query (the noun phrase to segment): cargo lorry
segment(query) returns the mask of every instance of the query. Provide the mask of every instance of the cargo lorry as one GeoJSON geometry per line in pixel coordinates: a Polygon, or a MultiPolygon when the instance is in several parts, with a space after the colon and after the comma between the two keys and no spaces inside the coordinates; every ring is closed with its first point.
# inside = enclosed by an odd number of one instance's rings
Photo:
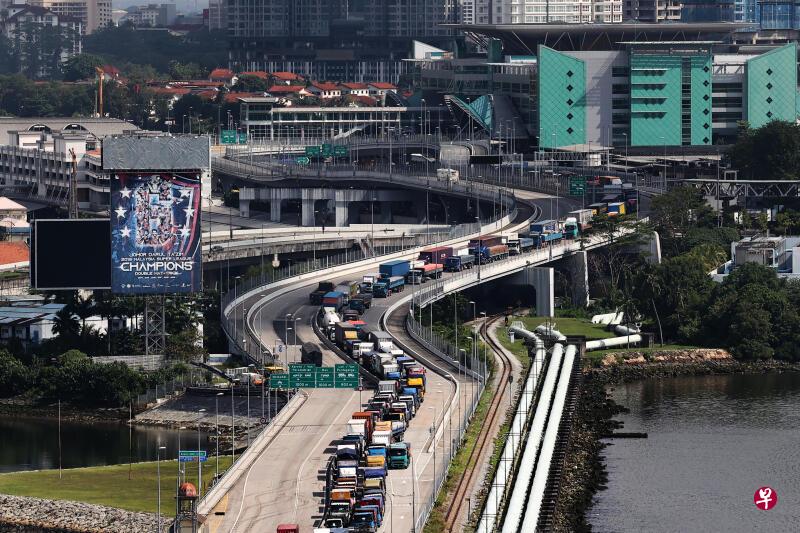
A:
{"type": "Polygon", "coordinates": [[[403,292],[405,281],[404,275],[409,271],[407,271],[402,275],[381,278],[377,283],[373,285],[373,296],[375,297],[384,298],[389,296],[394,293],[403,292]]]}
{"type": "Polygon", "coordinates": [[[330,291],[325,294],[322,299],[322,305],[326,307],[330,307],[335,309],[336,311],[340,311],[344,307],[345,303],[345,296],[342,292],[338,291],[330,291]]]}
{"type": "Polygon", "coordinates": [[[410,269],[410,261],[406,260],[394,260],[383,263],[379,265],[379,270],[381,278],[403,277],[410,269]]]}
{"type": "Polygon", "coordinates": [[[456,256],[451,256],[445,259],[444,264],[444,270],[448,272],[459,272],[465,269],[470,269],[475,263],[475,255],[454,255],[456,256]]]}
{"type": "Polygon", "coordinates": [[[301,346],[301,363],[306,364],[312,364],[318,367],[322,367],[322,353],[320,348],[316,343],[306,342],[301,346]]]}
{"type": "Polygon", "coordinates": [[[449,168],[438,168],[437,171],[437,178],[451,182],[458,182],[460,175],[458,170],[449,168]]]}
{"type": "Polygon", "coordinates": [[[334,290],[334,283],[330,281],[320,281],[318,285],[317,289],[310,293],[309,298],[310,304],[315,305],[320,305],[325,294],[334,290]]]}
{"type": "Polygon", "coordinates": [[[425,261],[427,263],[437,263],[441,264],[444,263],[445,259],[453,255],[453,248],[449,246],[440,246],[438,247],[429,248],[420,252],[418,259],[425,261]]]}
{"type": "Polygon", "coordinates": [[[410,456],[410,451],[411,447],[409,443],[405,442],[400,442],[396,443],[392,443],[389,447],[388,453],[389,467],[391,469],[406,469],[410,464],[411,457],[410,456]]]}

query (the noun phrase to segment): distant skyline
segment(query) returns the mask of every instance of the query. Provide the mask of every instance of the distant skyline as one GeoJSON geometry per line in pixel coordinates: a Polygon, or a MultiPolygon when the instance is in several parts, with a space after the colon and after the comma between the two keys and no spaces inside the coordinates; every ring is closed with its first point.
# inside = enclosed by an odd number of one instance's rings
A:
{"type": "Polygon", "coordinates": [[[178,12],[185,13],[200,12],[204,9],[208,8],[209,3],[208,0],[113,0],[112,4],[114,9],[126,9],[132,6],[153,4],[172,3],[176,4],[176,9],[178,12]]]}

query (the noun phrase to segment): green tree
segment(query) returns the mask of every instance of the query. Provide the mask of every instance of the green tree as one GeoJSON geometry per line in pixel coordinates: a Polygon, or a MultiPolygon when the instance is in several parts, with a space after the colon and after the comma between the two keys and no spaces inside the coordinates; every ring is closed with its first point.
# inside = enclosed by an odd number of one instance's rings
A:
{"type": "Polygon", "coordinates": [[[733,167],[739,170],[740,177],[748,179],[775,180],[795,180],[800,174],[800,128],[797,124],[780,121],[772,121],[757,129],[745,129],[729,152],[733,167]]]}
{"type": "Polygon", "coordinates": [[[246,75],[238,77],[236,84],[232,88],[232,92],[265,92],[270,87],[267,81],[253,75],[246,75]]]}
{"type": "Polygon", "coordinates": [[[74,56],[66,61],[63,67],[63,76],[65,81],[74,81],[92,79],[96,78],[96,67],[100,67],[103,63],[101,58],[98,55],[82,53],[74,56]]]}
{"type": "Polygon", "coordinates": [[[25,391],[29,388],[31,376],[31,371],[18,359],[14,357],[5,350],[0,348],[0,397],[10,397],[21,393],[25,391]]]}
{"type": "Polygon", "coordinates": [[[78,337],[80,330],[80,324],[78,319],[73,314],[70,306],[66,306],[56,313],[53,323],[53,332],[64,340],[67,341],[72,341],[78,337]]]}

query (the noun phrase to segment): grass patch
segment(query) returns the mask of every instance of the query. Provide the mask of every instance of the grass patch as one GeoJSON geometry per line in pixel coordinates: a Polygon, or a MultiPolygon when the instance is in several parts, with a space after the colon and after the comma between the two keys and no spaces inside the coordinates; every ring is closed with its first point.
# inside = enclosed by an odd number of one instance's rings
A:
{"type": "Polygon", "coordinates": [[[521,339],[517,339],[512,343],[508,334],[507,328],[500,326],[495,331],[495,335],[497,339],[504,348],[516,356],[526,370],[530,364],[531,359],[529,355],[527,347],[523,343],[521,339]]]}
{"type": "MultiPolygon", "coordinates": [[[[120,508],[132,511],[157,513],[157,462],[134,463],[131,469],[132,477],[128,480],[129,468],[127,464],[69,469],[63,470],[63,476],[60,480],[58,470],[46,470],[0,474],[0,492],[11,495],[84,502],[120,508]]],[[[169,514],[174,508],[174,496],[176,488],[177,460],[161,460],[161,514],[169,514]]],[[[214,457],[209,457],[209,461],[203,464],[204,493],[215,472],[216,462],[214,457]]],[[[197,485],[197,463],[183,463],[187,466],[185,479],[197,485]]],[[[220,456],[220,473],[231,465],[230,456],[220,456]]]]}
{"type": "Polygon", "coordinates": [[[494,392],[493,388],[487,387],[482,393],[474,415],[465,433],[464,441],[451,461],[444,484],[438,495],[431,513],[424,527],[424,533],[438,533],[445,530],[445,515],[448,508],[452,492],[456,490],[458,480],[462,477],[467,466],[467,462],[473,450],[477,444],[477,438],[486,420],[488,411],[494,392]]]}
{"type": "MultiPolygon", "coordinates": [[[[577,335],[585,336],[588,340],[609,338],[617,336],[614,332],[606,330],[603,325],[592,324],[590,320],[581,318],[557,317],[553,319],[557,330],[563,334],[568,336],[577,335]]],[[[525,325],[526,329],[532,331],[538,326],[548,321],[549,317],[513,317],[512,321],[515,320],[521,320],[525,325]]]]}

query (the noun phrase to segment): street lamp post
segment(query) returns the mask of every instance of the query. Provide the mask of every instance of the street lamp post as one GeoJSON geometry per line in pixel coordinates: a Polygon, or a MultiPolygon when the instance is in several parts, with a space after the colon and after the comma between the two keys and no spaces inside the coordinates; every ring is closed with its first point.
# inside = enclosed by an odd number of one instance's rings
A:
{"type": "MultiPolygon", "coordinates": [[[[197,443],[198,459],[197,457],[198,465],[198,496],[202,496],[202,461],[200,460],[201,444],[200,423],[200,419],[198,419],[197,430],[197,443]]],[[[200,414],[201,418],[207,409],[201,408],[198,412],[200,414]]]]}
{"type": "Polygon", "coordinates": [[[215,408],[216,412],[215,419],[216,445],[216,458],[215,479],[218,479],[219,475],[219,437],[220,439],[219,430],[219,397],[224,395],[224,393],[220,392],[216,394],[215,401],[215,408]]]}
{"type": "Polygon", "coordinates": [[[231,407],[231,451],[232,465],[235,461],[235,407],[234,384],[232,381],[231,386],[231,400],[232,398],[231,407]]]}
{"type": "Polygon", "coordinates": [[[165,450],[167,448],[164,446],[158,446],[157,449],[157,523],[158,533],[162,533],[161,518],[161,489],[160,466],[160,456],[161,450],[165,450]]]}
{"type": "Polygon", "coordinates": [[[184,426],[180,426],[178,429],[178,464],[178,474],[179,484],[181,479],[182,469],[180,460],[181,440],[181,430],[185,430],[187,428],[184,426]]]}

